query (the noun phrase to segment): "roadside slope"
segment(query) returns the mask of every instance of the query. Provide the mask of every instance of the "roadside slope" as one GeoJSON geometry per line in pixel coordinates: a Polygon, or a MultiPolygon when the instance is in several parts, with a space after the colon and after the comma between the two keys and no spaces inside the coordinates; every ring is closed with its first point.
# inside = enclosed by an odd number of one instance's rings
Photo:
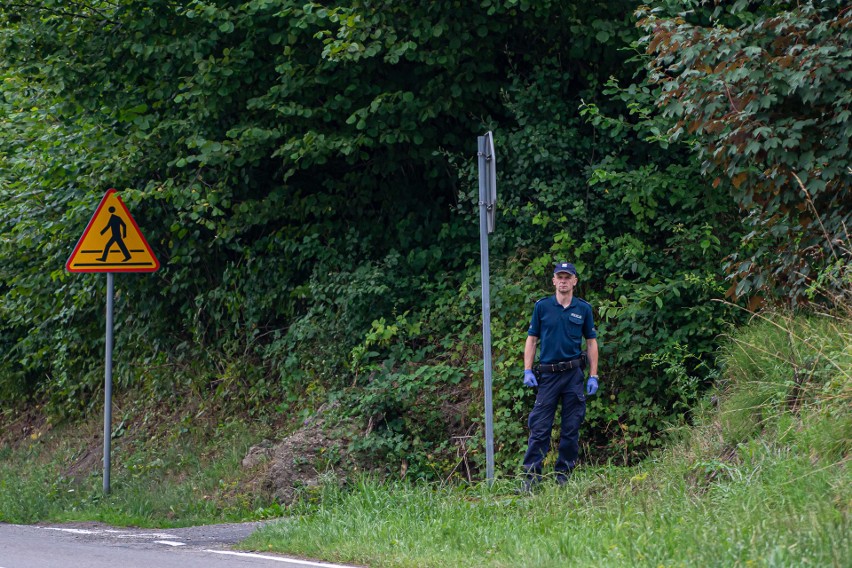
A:
{"type": "Polygon", "coordinates": [[[802,565],[841,566],[852,556],[850,512],[852,508],[852,478],[848,469],[852,438],[852,322],[851,318],[766,316],[732,334],[725,348],[718,391],[696,410],[695,426],[673,433],[673,442],[656,456],[633,468],[581,468],[564,489],[551,484],[532,496],[517,496],[514,480],[500,480],[493,486],[416,486],[404,483],[380,484],[366,479],[343,491],[331,478],[314,501],[302,503],[287,521],[268,525],[244,543],[249,547],[379,566],[563,566],[568,559],[576,566],[798,566],[802,565]]]}

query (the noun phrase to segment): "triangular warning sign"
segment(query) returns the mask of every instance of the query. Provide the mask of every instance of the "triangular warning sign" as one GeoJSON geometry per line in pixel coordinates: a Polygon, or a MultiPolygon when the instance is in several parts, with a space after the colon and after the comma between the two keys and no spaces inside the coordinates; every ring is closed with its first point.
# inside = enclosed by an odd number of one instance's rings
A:
{"type": "Polygon", "coordinates": [[[132,216],[114,188],[107,191],[71,255],[66,263],[66,269],[70,272],[153,272],[159,269],[159,263],[132,216]]]}

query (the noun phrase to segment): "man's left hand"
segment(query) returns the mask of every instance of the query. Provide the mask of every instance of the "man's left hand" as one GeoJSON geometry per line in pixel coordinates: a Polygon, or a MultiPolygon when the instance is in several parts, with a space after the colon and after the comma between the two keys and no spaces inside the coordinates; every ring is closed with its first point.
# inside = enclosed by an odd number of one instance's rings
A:
{"type": "Polygon", "coordinates": [[[587,395],[594,395],[597,391],[599,387],[598,380],[598,375],[593,375],[588,378],[587,384],[587,395]]]}

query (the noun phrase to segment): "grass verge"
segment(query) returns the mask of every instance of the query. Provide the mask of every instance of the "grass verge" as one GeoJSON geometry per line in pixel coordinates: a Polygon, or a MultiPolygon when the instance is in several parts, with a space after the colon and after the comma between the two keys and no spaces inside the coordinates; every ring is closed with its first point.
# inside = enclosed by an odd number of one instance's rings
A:
{"type": "Polygon", "coordinates": [[[852,419],[848,410],[852,401],[852,321],[817,317],[792,319],[778,316],[762,318],[732,337],[723,354],[726,379],[715,397],[697,412],[695,427],[680,433],[680,441],[636,468],[582,468],[563,488],[548,483],[534,496],[515,495],[516,481],[499,479],[496,484],[447,487],[384,483],[364,478],[347,488],[330,477],[320,490],[291,511],[292,516],[258,531],[244,544],[252,548],[380,567],[517,566],[684,566],[845,566],[852,557],[850,515],[852,492],[849,471],[852,419]]]}
{"type": "Polygon", "coordinates": [[[264,497],[252,472],[241,468],[240,463],[248,448],[265,434],[270,427],[233,418],[220,421],[193,414],[182,416],[163,416],[150,409],[127,413],[138,418],[120,421],[113,430],[111,488],[109,495],[103,495],[102,457],[103,453],[102,423],[96,421],[53,428],[43,422],[33,426],[31,434],[22,442],[5,444],[0,451],[0,521],[10,523],[97,521],[119,526],[170,527],[253,520],[280,513],[281,509],[264,497]]]}
{"type": "Polygon", "coordinates": [[[215,418],[199,409],[168,417],[156,409],[135,409],[122,414],[114,433],[112,494],[102,496],[100,422],[61,428],[33,423],[25,442],[0,444],[0,521],[15,522],[98,520],[109,524],[164,527],[250,520],[288,514],[252,536],[244,545],[254,549],[379,567],[482,566],[744,566],[847,566],[852,554],[850,516],[852,493],[849,459],[852,443],[852,318],[763,316],[732,336],[721,357],[724,376],[717,392],[695,411],[694,426],[672,434],[676,442],[635,468],[583,467],[562,488],[547,482],[534,495],[517,495],[518,481],[500,478],[496,483],[447,486],[381,482],[368,478],[345,482],[328,473],[320,487],[305,489],[301,500],[286,511],[265,500],[252,473],[239,467],[248,447],[274,431],[270,424],[234,418],[215,418]]]}

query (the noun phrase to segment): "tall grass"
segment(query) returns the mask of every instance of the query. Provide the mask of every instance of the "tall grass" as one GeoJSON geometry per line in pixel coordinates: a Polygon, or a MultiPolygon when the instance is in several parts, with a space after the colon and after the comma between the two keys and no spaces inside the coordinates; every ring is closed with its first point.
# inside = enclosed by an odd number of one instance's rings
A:
{"type": "Polygon", "coordinates": [[[114,443],[112,457],[111,493],[105,496],[103,492],[101,449],[99,438],[91,434],[101,425],[93,424],[59,429],[14,449],[7,446],[0,454],[0,522],[29,523],[40,521],[71,521],[94,520],[111,524],[149,527],[183,526],[257,518],[256,510],[267,505],[260,497],[251,493],[239,464],[251,442],[258,435],[245,424],[231,420],[210,428],[173,428],[174,424],[164,425],[161,441],[142,436],[125,443],[114,443]],[[69,473],[72,465],[84,453],[94,448],[97,457],[86,470],[69,473]]]}
{"type": "Polygon", "coordinates": [[[852,402],[852,319],[766,316],[733,335],[723,354],[725,379],[714,399],[698,411],[695,427],[680,433],[680,441],[636,468],[582,468],[563,489],[551,484],[532,496],[516,495],[514,480],[498,480],[497,484],[449,487],[384,484],[366,478],[344,489],[331,477],[317,494],[293,510],[293,516],[258,531],[246,544],[250,547],[374,566],[400,567],[459,566],[748,566],[847,566],[852,557],[850,511],[852,500],[849,465],[852,424],[849,409],[852,402]]]}

